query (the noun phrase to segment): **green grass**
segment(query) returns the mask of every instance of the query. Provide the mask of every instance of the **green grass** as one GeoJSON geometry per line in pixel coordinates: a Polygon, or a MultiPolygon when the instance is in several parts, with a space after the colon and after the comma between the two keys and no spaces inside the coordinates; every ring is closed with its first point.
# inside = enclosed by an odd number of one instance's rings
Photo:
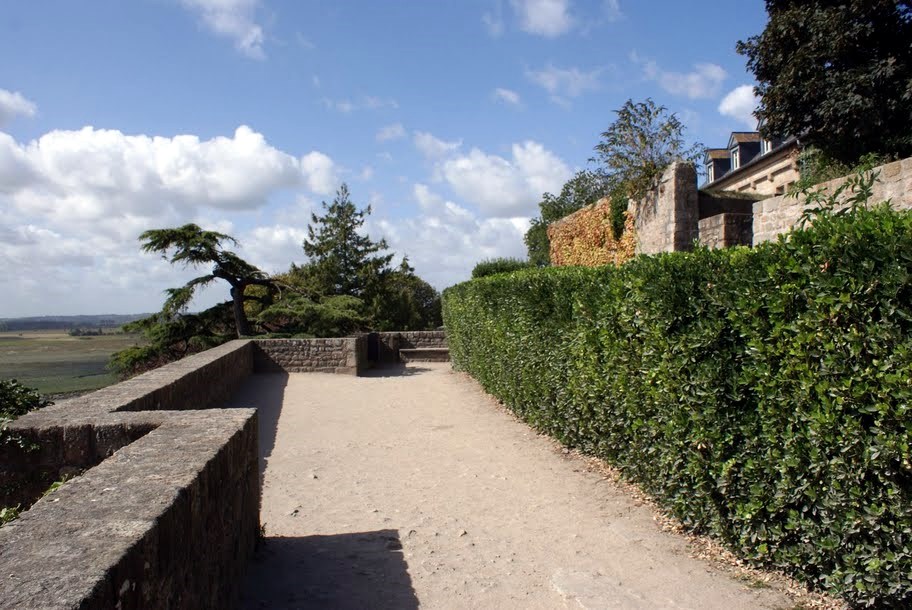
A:
{"type": "Polygon", "coordinates": [[[66,394],[94,390],[117,382],[118,378],[105,368],[111,353],[135,344],[141,340],[137,335],[116,334],[85,337],[70,337],[65,330],[0,332],[0,379],[16,379],[26,386],[35,388],[44,395],[66,394]]]}

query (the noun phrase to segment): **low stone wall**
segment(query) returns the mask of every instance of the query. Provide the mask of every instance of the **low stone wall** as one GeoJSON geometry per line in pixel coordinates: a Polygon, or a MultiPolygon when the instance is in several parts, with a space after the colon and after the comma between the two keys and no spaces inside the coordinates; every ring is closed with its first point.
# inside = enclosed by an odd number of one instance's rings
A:
{"type": "Polygon", "coordinates": [[[713,248],[724,248],[741,245],[751,245],[753,223],[751,214],[722,213],[699,220],[699,239],[701,244],[713,248]]]}
{"type": "Polygon", "coordinates": [[[397,334],[399,337],[399,347],[408,349],[423,348],[444,348],[448,347],[446,331],[442,330],[434,331],[401,331],[394,333],[381,333],[381,335],[390,334],[397,334]]]}
{"type": "Polygon", "coordinates": [[[318,372],[357,375],[367,367],[367,342],[366,335],[355,337],[327,339],[323,338],[307,339],[271,339],[255,340],[254,366],[258,372],[318,372]]]}
{"type": "MultiPolygon", "coordinates": [[[[50,483],[64,475],[83,472],[50,495],[35,502],[21,517],[0,529],[0,608],[34,609],[57,608],[229,608],[236,605],[245,564],[252,555],[259,528],[259,487],[257,414],[255,409],[217,409],[251,373],[316,371],[355,374],[367,367],[367,335],[341,339],[236,340],[112,386],[28,414],[11,423],[9,432],[17,442],[0,444],[0,497],[5,505],[30,504],[50,483]]],[[[391,333],[399,344],[418,347],[438,347],[446,344],[445,332],[391,333]]]]}
{"type": "MultiPolygon", "coordinates": [[[[804,199],[786,195],[782,195],[755,202],[753,206],[753,244],[777,239],[778,235],[786,232],[795,227],[804,211],[804,199]]],[[[912,158],[908,158],[877,167],[873,171],[878,173],[878,179],[873,188],[871,201],[876,204],[889,198],[895,209],[912,209],[912,158]]],[[[846,181],[846,177],[823,183],[816,187],[831,193],[846,181]]]]}
{"type": "Polygon", "coordinates": [[[25,415],[10,425],[10,432],[20,442],[4,444],[0,477],[21,496],[68,472],[88,470],[31,507],[17,520],[0,529],[0,608],[181,608],[230,607],[236,603],[238,583],[253,549],[259,526],[259,483],[256,410],[252,409],[202,410],[222,402],[253,369],[253,345],[248,341],[234,341],[102,390],[25,415]]]}
{"type": "Polygon", "coordinates": [[[434,348],[448,348],[446,331],[437,330],[435,331],[399,331],[375,333],[378,347],[376,362],[380,364],[384,364],[402,362],[399,353],[399,349],[434,348]]]}

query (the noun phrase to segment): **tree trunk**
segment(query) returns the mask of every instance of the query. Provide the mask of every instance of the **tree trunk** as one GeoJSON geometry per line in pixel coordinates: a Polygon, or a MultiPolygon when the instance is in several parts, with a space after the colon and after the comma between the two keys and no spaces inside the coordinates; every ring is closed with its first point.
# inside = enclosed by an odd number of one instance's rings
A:
{"type": "Polygon", "coordinates": [[[238,338],[251,335],[252,331],[244,310],[244,292],[245,286],[232,286],[230,292],[233,303],[233,311],[235,319],[238,338]]]}

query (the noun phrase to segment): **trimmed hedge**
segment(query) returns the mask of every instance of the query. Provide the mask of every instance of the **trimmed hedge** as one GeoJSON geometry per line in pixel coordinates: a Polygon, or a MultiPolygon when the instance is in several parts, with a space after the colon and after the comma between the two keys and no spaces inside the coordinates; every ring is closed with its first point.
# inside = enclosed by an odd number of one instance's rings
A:
{"type": "Polygon", "coordinates": [[[472,278],[476,279],[502,273],[508,273],[523,269],[533,268],[536,266],[529,261],[515,258],[502,257],[500,258],[484,259],[475,265],[472,272],[472,278]]]}
{"type": "Polygon", "coordinates": [[[444,291],[443,312],[453,364],[468,373],[534,427],[618,466],[692,530],[712,533],[753,563],[779,568],[860,606],[905,607],[912,605],[912,303],[912,215],[882,208],[822,214],[811,228],[754,249],[704,250],[639,258],[619,268],[553,268],[523,271],[466,282],[444,291]]]}

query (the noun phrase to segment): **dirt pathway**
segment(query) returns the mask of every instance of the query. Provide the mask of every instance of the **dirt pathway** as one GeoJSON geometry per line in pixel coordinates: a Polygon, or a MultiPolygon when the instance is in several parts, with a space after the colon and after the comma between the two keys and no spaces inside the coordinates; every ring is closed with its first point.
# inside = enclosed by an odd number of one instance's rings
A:
{"type": "Polygon", "coordinates": [[[646,608],[790,608],[793,604],[779,591],[751,588],[689,555],[683,538],[660,531],[649,508],[641,505],[573,457],[566,455],[504,412],[469,379],[451,371],[448,364],[420,364],[367,378],[314,374],[253,376],[233,402],[260,407],[261,463],[264,473],[261,522],[265,523],[266,540],[251,568],[242,602],[245,608],[646,608]]]}

